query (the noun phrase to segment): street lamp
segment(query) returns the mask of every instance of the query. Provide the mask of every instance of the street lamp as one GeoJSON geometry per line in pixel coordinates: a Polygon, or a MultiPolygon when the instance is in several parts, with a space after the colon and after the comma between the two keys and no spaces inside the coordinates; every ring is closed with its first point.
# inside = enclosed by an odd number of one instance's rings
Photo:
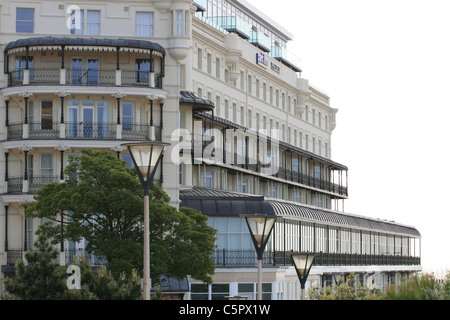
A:
{"type": "Polygon", "coordinates": [[[262,300],[262,263],[263,253],[271,232],[273,229],[276,220],[276,216],[272,216],[256,214],[252,215],[239,215],[245,218],[257,253],[258,267],[258,279],[257,296],[257,300],[262,300]]]}
{"type": "Polygon", "coordinates": [[[126,143],[122,145],[127,147],[131,156],[139,178],[144,190],[144,266],[143,279],[144,300],[150,300],[150,290],[151,286],[150,279],[150,228],[149,205],[149,192],[158,165],[160,161],[165,148],[171,144],[168,143],[152,141],[146,141],[148,142],[136,143],[126,143]]]}
{"type": "Polygon", "coordinates": [[[298,276],[301,286],[301,294],[302,300],[305,300],[305,295],[304,291],[306,282],[308,276],[313,262],[316,254],[314,253],[296,253],[291,255],[292,260],[298,276]]]}

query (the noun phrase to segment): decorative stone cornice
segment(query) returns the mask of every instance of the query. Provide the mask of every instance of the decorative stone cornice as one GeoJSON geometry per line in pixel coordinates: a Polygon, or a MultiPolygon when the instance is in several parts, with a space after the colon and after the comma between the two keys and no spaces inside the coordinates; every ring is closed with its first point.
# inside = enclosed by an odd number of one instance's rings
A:
{"type": "Polygon", "coordinates": [[[59,146],[55,147],[55,149],[61,151],[65,151],[71,148],[65,144],[59,144],[59,146]]]}
{"type": "Polygon", "coordinates": [[[26,152],[24,151],[29,151],[33,149],[33,147],[32,147],[27,144],[24,144],[20,146],[19,149],[20,150],[26,152]]]}

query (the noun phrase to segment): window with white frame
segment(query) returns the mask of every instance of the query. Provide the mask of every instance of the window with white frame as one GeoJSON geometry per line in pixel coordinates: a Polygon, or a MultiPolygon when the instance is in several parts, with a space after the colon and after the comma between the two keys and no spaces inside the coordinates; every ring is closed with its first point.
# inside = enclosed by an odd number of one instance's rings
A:
{"type": "Polygon", "coordinates": [[[210,217],[208,220],[208,225],[216,229],[217,231],[216,235],[217,239],[216,241],[217,249],[236,250],[250,250],[254,249],[249,230],[246,223],[244,218],[216,218],[210,217]]]}
{"type": "Polygon", "coordinates": [[[100,35],[100,23],[101,15],[99,10],[73,10],[70,17],[71,21],[70,27],[70,33],[76,35],[84,35],[82,34],[91,35],[100,35]]]}
{"type": "Polygon", "coordinates": [[[183,11],[178,11],[177,10],[176,15],[177,26],[176,31],[177,29],[176,34],[178,36],[182,36],[184,35],[183,28],[184,23],[183,22],[184,18],[184,14],[183,11]]]}
{"type": "Polygon", "coordinates": [[[28,63],[28,70],[30,70],[30,80],[34,80],[34,65],[33,56],[28,56],[28,60],[26,56],[16,56],[15,61],[15,72],[14,76],[15,76],[17,80],[23,80],[23,70],[26,69],[27,61],[28,63]]]}
{"type": "Polygon", "coordinates": [[[299,191],[293,191],[292,194],[292,201],[297,202],[301,202],[301,192],[299,191]]]}
{"type": "Polygon", "coordinates": [[[197,53],[197,65],[198,69],[202,70],[202,66],[203,50],[200,48],[198,48],[197,53]]]}
{"type": "Polygon", "coordinates": [[[122,125],[123,131],[131,131],[134,120],[133,110],[134,108],[134,103],[129,101],[124,101],[122,104],[122,125]]]}
{"type": "Polygon", "coordinates": [[[211,53],[207,53],[207,73],[210,74],[212,73],[212,57],[211,53]]]}
{"type": "Polygon", "coordinates": [[[42,101],[41,102],[41,129],[49,130],[53,129],[53,101],[51,100],[44,100],[42,101]]]}
{"type": "Polygon", "coordinates": [[[136,36],[147,37],[153,37],[154,19],[154,14],[151,12],[136,12],[136,36]]]}
{"type": "Polygon", "coordinates": [[[268,188],[268,197],[271,197],[276,198],[277,194],[277,187],[272,185],[269,185],[268,188]]]}
{"type": "Polygon", "coordinates": [[[86,34],[89,35],[99,35],[100,33],[100,11],[96,10],[87,10],[87,23],[86,34]]]}
{"type": "Polygon", "coordinates": [[[41,176],[44,177],[49,177],[53,176],[53,155],[51,154],[41,154],[40,157],[40,161],[41,169],[40,167],[41,176]]]}
{"type": "Polygon", "coordinates": [[[211,171],[202,171],[201,174],[200,179],[201,177],[201,186],[204,187],[208,188],[212,188],[213,184],[213,175],[211,171]]]}
{"type": "Polygon", "coordinates": [[[221,67],[220,58],[216,58],[216,78],[220,79],[221,75],[221,67]]]}
{"type": "Polygon", "coordinates": [[[34,33],[34,17],[35,9],[33,8],[16,8],[16,32],[19,33],[34,33]]]}
{"type": "Polygon", "coordinates": [[[247,193],[248,188],[247,187],[247,179],[238,179],[237,182],[237,191],[243,193],[247,193]]]}

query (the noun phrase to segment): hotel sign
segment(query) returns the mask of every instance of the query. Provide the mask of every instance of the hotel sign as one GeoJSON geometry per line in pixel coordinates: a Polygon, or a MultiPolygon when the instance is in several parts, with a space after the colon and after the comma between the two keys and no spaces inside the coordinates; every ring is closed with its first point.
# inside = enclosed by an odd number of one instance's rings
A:
{"type": "Polygon", "coordinates": [[[280,72],[280,67],[277,65],[271,62],[270,65],[271,63],[271,69],[274,71],[279,74],[280,72]]]}
{"type": "MultiPolygon", "coordinates": [[[[256,64],[264,68],[265,70],[269,65],[269,61],[265,54],[261,53],[257,53],[256,56],[256,64]]],[[[271,62],[270,63],[271,70],[279,74],[280,72],[280,67],[277,65],[271,62]]]]}
{"type": "Polygon", "coordinates": [[[262,53],[257,53],[256,56],[256,64],[264,68],[267,68],[269,64],[269,62],[266,56],[262,53]]]}

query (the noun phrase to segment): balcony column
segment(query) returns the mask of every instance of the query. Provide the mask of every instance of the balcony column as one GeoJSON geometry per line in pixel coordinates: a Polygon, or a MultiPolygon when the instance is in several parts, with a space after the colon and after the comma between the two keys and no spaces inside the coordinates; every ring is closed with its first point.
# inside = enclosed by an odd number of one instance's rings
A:
{"type": "Polygon", "coordinates": [[[116,47],[116,70],[115,74],[116,78],[115,80],[116,86],[121,86],[122,78],[122,71],[120,68],[120,46],[116,47]]]}
{"type": "Polygon", "coordinates": [[[61,144],[57,147],[54,148],[59,151],[60,151],[60,183],[63,183],[65,179],[64,178],[64,151],[71,149],[65,144],[61,144]]]}
{"type": "Polygon", "coordinates": [[[60,167],[61,165],[60,172],[60,181],[64,181],[64,150],[60,150],[60,167]]]}
{"type": "Polygon", "coordinates": [[[24,109],[24,118],[23,131],[22,138],[24,139],[28,139],[29,135],[28,113],[28,105],[29,97],[33,95],[33,94],[26,91],[19,93],[19,96],[23,97],[25,102],[24,109]]]}
{"type": "Polygon", "coordinates": [[[156,96],[154,95],[150,95],[146,97],[149,99],[150,107],[150,117],[149,122],[150,126],[149,135],[149,139],[153,141],[153,139],[154,141],[156,136],[155,132],[155,129],[153,117],[153,102],[156,98],[156,96]]]}
{"type": "Polygon", "coordinates": [[[61,105],[60,114],[61,112],[60,121],[60,125],[59,123],[60,131],[60,137],[61,139],[65,139],[66,137],[66,129],[64,113],[64,98],[69,95],[70,95],[70,93],[63,91],[61,91],[55,94],[60,97],[61,105]]]}
{"type": "Polygon", "coordinates": [[[163,109],[164,103],[160,103],[160,137],[159,137],[162,141],[163,139],[162,140],[163,127],[163,109]]]}
{"type": "Polygon", "coordinates": [[[60,78],[60,84],[62,85],[66,84],[66,71],[64,63],[65,57],[65,45],[62,45],[61,48],[61,61],[60,78]]]}
{"type": "Polygon", "coordinates": [[[25,70],[23,70],[23,85],[28,85],[30,81],[30,77],[29,62],[29,46],[26,46],[26,58],[25,56],[26,61],[25,70]]]}
{"type": "Polygon", "coordinates": [[[26,250],[27,252],[28,250],[28,241],[27,232],[28,228],[27,223],[27,218],[24,213],[24,254],[26,250]]]}
{"type": "Polygon", "coordinates": [[[29,191],[28,169],[28,152],[33,149],[27,145],[23,145],[18,149],[24,152],[24,178],[23,182],[22,191],[24,193],[28,193],[29,191]]]}
{"type": "Polygon", "coordinates": [[[163,166],[164,168],[163,161],[164,156],[162,153],[161,157],[160,166],[160,186],[162,187],[164,181],[163,180],[163,166]]]}
{"type": "Polygon", "coordinates": [[[260,149],[259,151],[260,145],[260,139],[259,132],[257,132],[257,136],[256,149],[256,166],[255,170],[256,172],[260,172],[259,167],[260,163],[259,159],[260,149]]]}
{"type": "Polygon", "coordinates": [[[149,87],[154,88],[155,86],[155,80],[154,65],[153,54],[153,50],[150,50],[150,61],[149,78],[149,87]]]}
{"type": "Polygon", "coordinates": [[[118,144],[119,145],[116,145],[112,148],[110,149],[116,152],[117,158],[118,159],[120,159],[120,155],[122,151],[126,150],[127,148],[118,144]]]}
{"type": "Polygon", "coordinates": [[[5,183],[4,192],[5,194],[8,193],[8,179],[9,181],[8,174],[9,176],[8,169],[8,159],[9,153],[7,152],[4,153],[5,157],[5,178],[4,176],[5,183]]]}
{"type": "Polygon", "coordinates": [[[117,104],[117,124],[121,124],[120,109],[121,105],[120,101],[121,103],[121,97],[116,96],[117,104]]]}
{"type": "Polygon", "coordinates": [[[116,139],[122,139],[122,133],[121,114],[121,99],[127,95],[125,95],[122,93],[121,92],[117,92],[112,95],[112,96],[116,98],[117,102],[117,114],[116,133],[116,139]]]}
{"type": "Polygon", "coordinates": [[[5,225],[5,229],[4,248],[4,252],[7,252],[8,250],[8,213],[9,203],[5,203],[4,205],[5,215],[5,221],[4,219],[5,225]]]}
{"type": "Polygon", "coordinates": [[[25,103],[25,108],[24,113],[25,111],[24,118],[24,123],[27,124],[28,124],[28,101],[29,97],[27,96],[24,97],[25,103]]]}
{"type": "Polygon", "coordinates": [[[64,214],[62,213],[60,213],[60,225],[61,239],[59,257],[59,264],[60,266],[64,266],[66,264],[65,261],[65,254],[64,237],[63,238],[64,230],[64,214]]]}
{"type": "Polygon", "coordinates": [[[5,127],[8,127],[9,123],[9,97],[6,97],[5,100],[5,127]]]}

